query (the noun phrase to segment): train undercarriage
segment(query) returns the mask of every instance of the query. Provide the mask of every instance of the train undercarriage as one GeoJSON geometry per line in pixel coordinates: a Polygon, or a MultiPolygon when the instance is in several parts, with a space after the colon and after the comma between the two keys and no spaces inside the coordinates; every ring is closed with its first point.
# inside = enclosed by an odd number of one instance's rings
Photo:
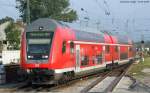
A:
{"type": "Polygon", "coordinates": [[[99,72],[101,72],[107,70],[112,70],[114,68],[119,67],[119,64],[117,63],[110,63],[112,64],[107,64],[105,67],[101,68],[99,68],[87,71],[84,71],[76,73],[74,71],[70,71],[62,73],[58,73],[56,74],[54,70],[42,69],[36,69],[38,68],[30,70],[30,72],[28,73],[29,79],[28,77],[29,82],[33,84],[34,85],[42,85],[57,84],[64,83],[68,81],[72,80],[76,78],[80,78],[85,77],[89,75],[90,75],[94,74],[93,75],[99,72]]]}

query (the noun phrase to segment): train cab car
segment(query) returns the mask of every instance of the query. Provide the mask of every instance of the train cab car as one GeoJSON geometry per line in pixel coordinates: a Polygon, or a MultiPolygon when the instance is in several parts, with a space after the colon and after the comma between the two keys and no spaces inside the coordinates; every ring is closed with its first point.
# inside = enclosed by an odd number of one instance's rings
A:
{"type": "Polygon", "coordinates": [[[133,46],[130,40],[130,44],[128,39],[122,39],[121,37],[106,33],[101,32],[99,31],[95,32],[89,31],[83,31],[75,29],[74,29],[70,26],[61,23],[51,19],[47,18],[41,18],[37,20],[28,25],[24,32],[22,36],[21,47],[21,67],[25,69],[29,74],[30,80],[31,78],[32,83],[40,84],[43,83],[50,84],[58,82],[58,81],[69,80],[76,77],[80,77],[84,75],[90,74],[110,66],[112,66],[112,64],[121,64],[126,62],[131,58],[133,57],[132,48],[133,46]]]}

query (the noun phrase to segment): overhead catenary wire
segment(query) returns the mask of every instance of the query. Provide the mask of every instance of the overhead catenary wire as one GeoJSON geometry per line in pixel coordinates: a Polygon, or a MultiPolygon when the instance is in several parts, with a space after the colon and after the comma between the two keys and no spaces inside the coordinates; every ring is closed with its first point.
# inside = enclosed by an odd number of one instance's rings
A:
{"type": "MultiPolygon", "coordinates": [[[[110,11],[104,7],[101,6],[103,5],[99,4],[101,3],[97,1],[99,0],[95,0],[95,2],[98,6],[98,7],[104,11],[106,16],[107,14],[109,16],[110,15],[110,11]]],[[[107,2],[105,1],[103,1],[103,4],[107,6],[108,6],[107,2]]]]}

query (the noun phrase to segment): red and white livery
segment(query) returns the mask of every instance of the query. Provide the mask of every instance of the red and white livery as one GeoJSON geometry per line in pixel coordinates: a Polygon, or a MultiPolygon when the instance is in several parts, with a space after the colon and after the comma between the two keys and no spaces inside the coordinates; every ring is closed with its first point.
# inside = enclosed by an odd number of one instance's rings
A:
{"type": "Polygon", "coordinates": [[[47,18],[42,18],[35,21],[28,26],[22,36],[21,51],[21,64],[22,68],[26,69],[30,75],[31,79],[33,83],[54,83],[54,82],[65,78],[69,78],[76,77],[89,74],[99,70],[122,64],[128,63],[129,61],[133,59],[134,55],[133,46],[132,42],[128,37],[121,35],[115,35],[102,32],[95,33],[91,31],[83,31],[75,30],[70,27],[63,24],[54,20],[47,18]]]}

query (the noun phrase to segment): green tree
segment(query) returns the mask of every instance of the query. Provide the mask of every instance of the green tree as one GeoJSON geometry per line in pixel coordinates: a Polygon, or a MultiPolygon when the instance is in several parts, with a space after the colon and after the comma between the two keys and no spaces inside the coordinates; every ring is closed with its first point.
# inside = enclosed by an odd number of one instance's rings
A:
{"type": "MultiPolygon", "coordinates": [[[[67,21],[71,22],[77,19],[77,15],[76,11],[72,10],[74,9],[69,8],[70,2],[69,4],[69,0],[29,0],[30,10],[30,15],[31,21],[33,21],[39,18],[47,17],[51,17],[50,18],[62,21],[67,21]]],[[[27,0],[15,0],[20,4],[17,6],[17,10],[18,8],[21,14],[20,16],[23,20],[25,22],[27,15],[27,0]]]]}
{"type": "Polygon", "coordinates": [[[20,48],[20,38],[21,32],[18,27],[15,23],[11,22],[6,28],[5,31],[6,35],[6,39],[8,43],[8,48],[11,49],[16,49],[16,50],[20,48]]]}
{"type": "Polygon", "coordinates": [[[0,19],[0,24],[2,24],[8,21],[14,21],[13,18],[7,16],[4,18],[0,19]]]}

